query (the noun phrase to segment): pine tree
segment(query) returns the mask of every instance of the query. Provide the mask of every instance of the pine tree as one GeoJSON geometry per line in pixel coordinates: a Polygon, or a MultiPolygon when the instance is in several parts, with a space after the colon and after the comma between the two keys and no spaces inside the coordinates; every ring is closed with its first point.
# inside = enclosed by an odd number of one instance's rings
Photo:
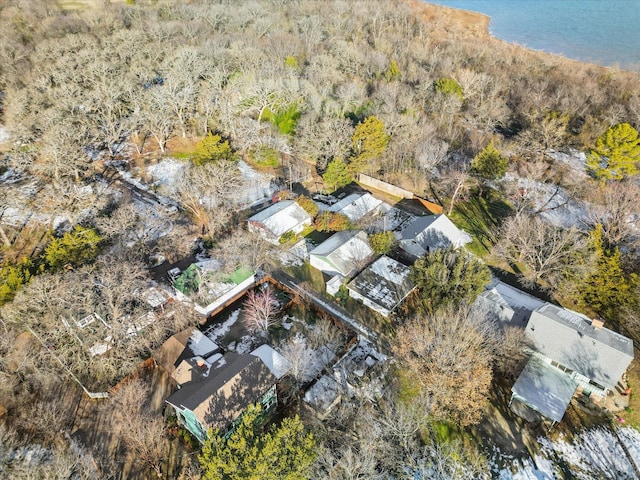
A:
{"type": "Polygon", "coordinates": [[[472,172],[481,177],[487,180],[495,180],[503,177],[507,170],[508,166],[508,159],[502,155],[495,147],[492,140],[481,152],[476,155],[472,161],[471,166],[472,172]]]}
{"type": "Polygon", "coordinates": [[[472,302],[490,281],[490,273],[488,268],[480,261],[462,249],[456,250],[451,246],[445,249],[438,249],[433,251],[417,261],[411,269],[410,278],[418,288],[426,311],[433,314],[443,308],[472,302]]]}
{"type": "Polygon", "coordinates": [[[46,247],[43,255],[47,268],[54,271],[59,270],[67,266],[75,267],[91,261],[98,255],[102,238],[94,229],[77,226],[71,231],[66,233],[60,238],[52,237],[48,246],[46,247]]]}
{"type": "Polygon", "coordinates": [[[220,135],[213,135],[210,131],[196,146],[192,158],[193,164],[200,166],[210,163],[215,163],[224,160],[236,160],[237,156],[233,151],[227,140],[223,141],[220,135]]]}
{"type": "Polygon", "coordinates": [[[598,179],[607,180],[621,180],[627,177],[638,173],[638,162],[640,162],[640,139],[637,130],[627,123],[622,123],[609,128],[604,133],[596,142],[595,148],[591,152],[587,160],[587,170],[598,179]]]}
{"type": "Polygon", "coordinates": [[[326,172],[322,176],[323,180],[328,187],[332,190],[342,187],[350,183],[354,180],[349,171],[347,164],[341,159],[337,158],[328,164],[326,172]]]}
{"type": "Polygon", "coordinates": [[[593,310],[603,317],[612,320],[619,320],[619,312],[625,307],[638,307],[639,302],[635,292],[640,282],[638,276],[633,273],[629,274],[625,273],[622,267],[621,255],[617,247],[612,249],[607,248],[603,239],[602,227],[599,223],[591,233],[590,241],[596,260],[595,270],[588,276],[581,289],[582,296],[581,301],[583,305],[593,310]]]}
{"type": "Polygon", "coordinates": [[[315,458],[315,440],[312,434],[305,432],[304,426],[298,417],[286,418],[277,426],[273,426],[265,432],[261,432],[259,422],[262,410],[259,405],[250,408],[243,414],[235,430],[227,439],[215,432],[210,432],[199,457],[204,480],[298,480],[309,478],[309,469],[315,458]]]}
{"type": "Polygon", "coordinates": [[[354,133],[352,137],[354,156],[351,161],[352,169],[357,172],[363,171],[370,161],[381,156],[385,151],[390,141],[390,137],[387,133],[383,122],[375,116],[370,116],[366,119],[357,125],[354,133]]]}

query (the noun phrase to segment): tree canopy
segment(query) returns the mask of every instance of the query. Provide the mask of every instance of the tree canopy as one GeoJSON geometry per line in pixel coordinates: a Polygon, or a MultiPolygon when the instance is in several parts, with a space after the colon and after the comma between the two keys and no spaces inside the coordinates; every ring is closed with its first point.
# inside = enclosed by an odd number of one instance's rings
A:
{"type": "Polygon", "coordinates": [[[298,417],[286,418],[278,426],[274,426],[263,432],[259,423],[261,412],[260,406],[252,406],[244,413],[235,430],[227,439],[215,432],[210,432],[199,457],[204,480],[297,480],[309,478],[310,467],[315,458],[315,440],[312,434],[305,431],[303,424],[298,417]]]}
{"type": "Polygon", "coordinates": [[[503,177],[507,170],[508,166],[508,159],[502,155],[494,145],[492,140],[485,148],[474,157],[471,164],[472,172],[481,177],[487,180],[495,180],[503,177]]]}
{"type": "Polygon", "coordinates": [[[483,263],[462,249],[456,249],[451,246],[445,249],[437,249],[417,261],[411,269],[411,279],[420,291],[420,297],[425,308],[428,312],[433,313],[444,307],[455,306],[464,303],[471,303],[490,281],[490,271],[483,263]]]}
{"type": "Polygon", "coordinates": [[[208,163],[216,163],[222,160],[235,160],[238,158],[227,140],[223,141],[220,135],[215,135],[210,132],[196,145],[192,159],[194,164],[201,166],[208,163]]]}
{"type": "Polygon", "coordinates": [[[495,340],[491,324],[465,310],[447,308],[435,314],[412,319],[400,328],[397,334],[394,350],[402,367],[401,382],[401,393],[405,401],[416,403],[424,407],[431,416],[463,425],[474,424],[480,419],[491,383],[493,352],[491,345],[495,340]]]}
{"type": "Polygon", "coordinates": [[[329,163],[326,171],[323,175],[323,180],[328,187],[333,190],[344,186],[352,182],[353,178],[349,171],[347,164],[343,160],[338,158],[329,163]]]}
{"type": "Polygon", "coordinates": [[[595,147],[588,156],[587,163],[587,169],[594,177],[604,180],[621,180],[638,173],[638,162],[640,162],[640,139],[637,130],[628,123],[621,123],[607,129],[597,141],[595,147]]]}
{"type": "Polygon", "coordinates": [[[391,138],[387,133],[384,123],[374,115],[368,117],[357,125],[354,133],[352,137],[354,155],[352,162],[354,170],[359,171],[365,168],[370,161],[381,156],[385,151],[389,143],[391,138]]]}
{"type": "Polygon", "coordinates": [[[102,238],[94,229],[77,226],[71,231],[66,233],[60,238],[52,237],[50,242],[44,252],[43,257],[48,268],[52,270],[59,270],[68,265],[75,267],[83,264],[95,258],[99,252],[102,238]]]}

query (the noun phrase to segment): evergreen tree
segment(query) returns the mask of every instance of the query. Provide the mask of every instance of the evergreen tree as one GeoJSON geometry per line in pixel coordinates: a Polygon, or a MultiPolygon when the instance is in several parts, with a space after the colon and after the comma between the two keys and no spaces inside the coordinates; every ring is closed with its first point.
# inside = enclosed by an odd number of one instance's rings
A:
{"type": "Polygon", "coordinates": [[[633,273],[629,274],[625,273],[622,267],[621,255],[617,247],[612,249],[607,248],[603,239],[602,227],[599,223],[591,233],[590,238],[591,247],[595,255],[596,263],[594,271],[588,276],[581,289],[582,296],[581,301],[583,305],[593,310],[600,315],[611,320],[619,320],[619,312],[626,307],[638,308],[640,302],[635,293],[640,283],[638,276],[633,273]]]}
{"type": "Polygon", "coordinates": [[[10,265],[0,268],[0,306],[12,300],[19,289],[30,281],[33,268],[33,264],[30,259],[24,258],[22,261],[15,265],[10,265]]]}
{"type": "Polygon", "coordinates": [[[473,158],[471,165],[472,172],[481,177],[487,180],[495,180],[503,177],[507,170],[508,166],[508,159],[502,155],[495,147],[492,140],[480,153],[473,158]]]}
{"type": "Polygon", "coordinates": [[[210,163],[215,163],[224,160],[236,160],[237,156],[230,146],[228,141],[223,141],[220,135],[213,135],[210,131],[196,146],[192,158],[193,164],[200,166],[210,163]]]}
{"type": "Polygon", "coordinates": [[[453,95],[457,97],[462,101],[464,96],[462,87],[456,80],[449,78],[443,78],[436,81],[434,85],[436,92],[441,93],[447,95],[453,95]]]}
{"type": "Polygon", "coordinates": [[[265,432],[261,432],[259,421],[261,413],[260,405],[249,408],[242,416],[235,430],[227,439],[216,433],[210,432],[199,457],[204,480],[299,480],[309,478],[310,467],[315,458],[315,440],[312,434],[305,432],[304,426],[298,417],[285,418],[280,425],[272,427],[265,432]]]}
{"type": "Polygon", "coordinates": [[[596,142],[595,148],[591,152],[587,160],[587,170],[598,179],[607,180],[621,180],[627,177],[638,173],[638,162],[640,162],[640,140],[638,132],[629,123],[622,123],[609,128],[604,133],[596,142]]]}
{"type": "Polygon", "coordinates": [[[396,244],[396,240],[393,232],[389,231],[375,233],[369,236],[369,242],[371,247],[373,251],[377,254],[383,255],[388,253],[394,248],[396,244]]]}
{"type": "Polygon", "coordinates": [[[400,69],[395,60],[391,60],[390,64],[388,68],[385,73],[385,79],[390,82],[395,80],[399,80],[401,77],[401,73],[400,69]]]}
{"type": "Polygon", "coordinates": [[[77,226],[71,231],[66,233],[60,238],[52,237],[48,246],[46,247],[43,255],[47,268],[54,271],[59,270],[67,266],[75,267],[93,260],[99,252],[102,238],[94,229],[77,226]]]}
{"type": "Polygon", "coordinates": [[[446,307],[454,307],[466,303],[471,303],[490,281],[490,273],[488,268],[480,261],[464,250],[451,247],[444,249],[436,249],[417,261],[411,269],[410,277],[414,284],[418,287],[425,310],[430,313],[434,313],[446,307]]]}
{"type": "Polygon", "coordinates": [[[354,180],[349,171],[347,164],[341,159],[337,158],[328,164],[326,172],[323,175],[323,180],[328,187],[332,190],[342,187],[350,183],[354,180]]]}
{"type": "Polygon", "coordinates": [[[357,172],[363,171],[370,161],[381,156],[385,151],[390,141],[390,137],[387,133],[383,122],[375,116],[370,116],[366,119],[357,125],[354,133],[352,137],[354,156],[351,162],[353,170],[357,172]]]}

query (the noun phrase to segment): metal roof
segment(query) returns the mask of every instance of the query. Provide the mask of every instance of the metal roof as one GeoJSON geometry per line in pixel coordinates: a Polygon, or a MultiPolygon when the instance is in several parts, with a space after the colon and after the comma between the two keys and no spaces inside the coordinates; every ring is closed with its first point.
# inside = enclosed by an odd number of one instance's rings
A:
{"type": "Polygon", "coordinates": [[[249,218],[249,222],[261,223],[268,230],[274,235],[278,237],[290,230],[303,223],[312,221],[310,215],[296,202],[292,200],[283,200],[261,211],[249,218]]]}
{"type": "Polygon", "coordinates": [[[439,248],[444,248],[450,245],[458,248],[471,241],[469,235],[456,227],[446,215],[442,214],[438,215],[434,215],[418,217],[403,230],[399,233],[399,241],[402,249],[417,257],[424,256],[428,251],[439,248]]]}
{"type": "Polygon", "coordinates": [[[561,421],[568,405],[577,387],[577,383],[566,374],[546,363],[534,355],[526,365],[512,389],[515,398],[546,417],[557,422],[561,421]]]}

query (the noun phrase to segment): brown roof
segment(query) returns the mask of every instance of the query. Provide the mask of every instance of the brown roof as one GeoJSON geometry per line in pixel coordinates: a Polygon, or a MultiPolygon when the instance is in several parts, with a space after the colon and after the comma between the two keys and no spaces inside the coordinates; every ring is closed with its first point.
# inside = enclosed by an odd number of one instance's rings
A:
{"type": "Polygon", "coordinates": [[[187,383],[167,399],[168,403],[182,409],[187,409],[193,412],[204,427],[216,429],[225,428],[234,420],[250,405],[254,403],[272,386],[276,384],[277,380],[260,358],[248,354],[240,355],[228,353],[224,356],[228,363],[224,366],[210,372],[209,376],[201,380],[187,383]]]}

